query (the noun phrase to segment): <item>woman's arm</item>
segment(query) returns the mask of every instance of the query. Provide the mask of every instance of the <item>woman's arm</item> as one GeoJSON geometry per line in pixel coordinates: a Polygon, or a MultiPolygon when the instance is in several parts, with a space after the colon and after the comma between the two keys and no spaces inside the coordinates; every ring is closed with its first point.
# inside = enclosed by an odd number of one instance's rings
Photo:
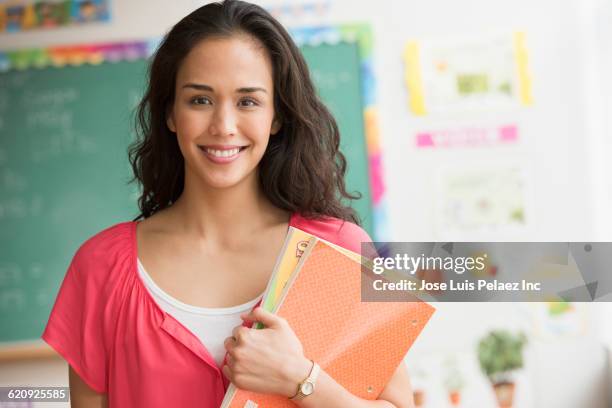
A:
{"type": "Polygon", "coordinates": [[[404,363],[402,362],[381,394],[380,394],[379,399],[385,400],[391,402],[398,408],[415,408],[412,385],[411,384],[407,369],[404,363]]]}
{"type": "Polygon", "coordinates": [[[406,368],[402,362],[392,377],[392,378],[376,401],[366,400],[357,397],[349,392],[326,373],[322,371],[316,382],[315,392],[311,395],[295,403],[305,408],[323,407],[324,408],[342,408],[350,406],[356,408],[414,408],[412,389],[406,368]]]}
{"type": "MultiPolygon", "coordinates": [[[[304,356],[301,344],[293,331],[285,320],[257,306],[251,313],[241,316],[244,320],[264,323],[265,329],[258,330],[240,326],[234,329],[233,336],[225,340],[225,347],[228,352],[227,365],[223,367],[223,374],[239,388],[256,392],[277,394],[290,397],[296,394],[298,384],[308,376],[312,363],[304,356]]],[[[359,408],[414,408],[411,385],[404,365],[400,365],[376,402],[363,399],[352,394],[322,370],[317,380],[314,393],[295,403],[305,408],[344,408],[348,406],[359,408]]]]}
{"type": "Polygon", "coordinates": [[[70,365],[69,368],[69,382],[71,406],[73,408],[107,408],[108,406],[107,395],[98,393],[88,386],[73,369],[70,365]]]}

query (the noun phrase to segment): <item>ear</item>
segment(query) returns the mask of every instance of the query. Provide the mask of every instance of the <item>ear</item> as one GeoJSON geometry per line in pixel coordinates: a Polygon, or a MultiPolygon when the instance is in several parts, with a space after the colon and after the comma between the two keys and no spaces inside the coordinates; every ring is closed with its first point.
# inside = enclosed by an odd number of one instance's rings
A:
{"type": "Polygon", "coordinates": [[[276,117],[275,117],[272,123],[271,129],[270,132],[271,135],[276,135],[281,128],[281,122],[280,118],[276,117]]]}
{"type": "Polygon", "coordinates": [[[174,114],[172,109],[169,109],[168,112],[166,121],[167,125],[167,126],[172,132],[176,133],[176,128],[174,118],[174,114]]]}

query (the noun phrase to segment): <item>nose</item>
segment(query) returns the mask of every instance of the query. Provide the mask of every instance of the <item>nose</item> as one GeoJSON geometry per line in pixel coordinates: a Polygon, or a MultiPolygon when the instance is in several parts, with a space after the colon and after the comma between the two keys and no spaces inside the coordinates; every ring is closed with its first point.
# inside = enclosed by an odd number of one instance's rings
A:
{"type": "Polygon", "coordinates": [[[233,107],[228,104],[218,104],[214,110],[209,127],[209,131],[211,135],[220,136],[232,136],[236,134],[236,119],[233,107]]]}

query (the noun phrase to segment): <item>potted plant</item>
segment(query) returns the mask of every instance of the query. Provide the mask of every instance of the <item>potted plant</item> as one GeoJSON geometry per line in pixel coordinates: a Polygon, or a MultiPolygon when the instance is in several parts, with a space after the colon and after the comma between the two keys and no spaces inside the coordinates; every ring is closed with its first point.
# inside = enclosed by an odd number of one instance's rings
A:
{"type": "Polygon", "coordinates": [[[424,383],[427,377],[425,370],[421,366],[416,366],[414,373],[415,377],[414,376],[413,391],[413,395],[415,406],[418,408],[423,406],[425,402],[425,390],[424,383]]]}
{"type": "Polygon", "coordinates": [[[523,367],[523,348],[527,341],[526,337],[522,332],[515,335],[505,330],[497,330],[491,332],[480,341],[478,347],[478,357],[481,368],[492,384],[500,407],[505,408],[512,407],[515,387],[513,376],[515,372],[523,367]]]}
{"type": "Polygon", "coordinates": [[[464,386],[464,381],[463,376],[457,365],[456,359],[452,358],[447,359],[445,364],[446,368],[446,375],[444,381],[444,385],[448,393],[449,399],[453,407],[454,406],[458,406],[460,404],[461,396],[461,391],[464,386]]]}
{"type": "Polygon", "coordinates": [[[416,407],[418,408],[423,406],[424,404],[425,399],[424,390],[420,389],[414,389],[413,391],[413,395],[415,406],[416,407]]]}

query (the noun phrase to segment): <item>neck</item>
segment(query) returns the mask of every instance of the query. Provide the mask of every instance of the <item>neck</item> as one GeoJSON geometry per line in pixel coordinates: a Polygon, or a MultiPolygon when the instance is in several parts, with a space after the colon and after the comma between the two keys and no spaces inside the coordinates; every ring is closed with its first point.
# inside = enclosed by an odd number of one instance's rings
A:
{"type": "Polygon", "coordinates": [[[275,207],[263,194],[259,186],[257,174],[255,172],[237,185],[227,188],[219,189],[207,187],[190,172],[186,172],[184,189],[182,194],[173,205],[178,226],[187,234],[197,239],[202,238],[219,242],[232,242],[238,237],[252,237],[266,228],[288,222],[289,217],[288,213],[275,207]]]}

